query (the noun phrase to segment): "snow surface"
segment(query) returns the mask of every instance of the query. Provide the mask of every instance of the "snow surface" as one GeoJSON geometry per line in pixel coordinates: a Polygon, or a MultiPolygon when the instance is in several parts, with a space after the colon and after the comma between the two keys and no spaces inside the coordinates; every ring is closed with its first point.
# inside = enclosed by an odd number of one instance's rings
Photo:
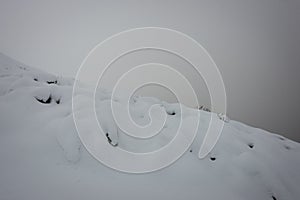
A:
{"type": "MultiPolygon", "coordinates": [[[[71,102],[73,78],[58,77],[27,66],[0,54],[0,200],[17,200],[104,199],[190,199],[218,200],[222,199],[235,200],[296,200],[300,198],[300,145],[282,136],[270,133],[262,129],[254,128],[233,120],[226,124],[220,139],[211,153],[204,159],[200,160],[197,155],[206,130],[212,113],[196,110],[191,112],[201,112],[199,129],[197,139],[186,153],[179,160],[169,167],[153,173],[135,175],[118,172],[104,166],[94,159],[85,149],[78,138],[72,115],[71,102]]],[[[111,133],[110,138],[123,148],[132,151],[149,151],[165,145],[172,137],[178,125],[178,115],[168,115],[167,122],[161,134],[157,137],[143,143],[136,143],[128,137],[123,136],[111,119],[108,101],[110,93],[100,89],[97,93],[97,113],[100,113],[100,121],[104,128],[111,133]],[[120,138],[113,134],[119,132],[120,138]]],[[[146,97],[135,97],[131,107],[132,117],[139,124],[146,124],[150,121],[146,114],[150,106],[156,103],[160,103],[165,106],[167,112],[177,111],[179,105],[166,103],[154,98],[146,97]]],[[[90,91],[83,91],[80,95],[90,96],[90,91]]]]}

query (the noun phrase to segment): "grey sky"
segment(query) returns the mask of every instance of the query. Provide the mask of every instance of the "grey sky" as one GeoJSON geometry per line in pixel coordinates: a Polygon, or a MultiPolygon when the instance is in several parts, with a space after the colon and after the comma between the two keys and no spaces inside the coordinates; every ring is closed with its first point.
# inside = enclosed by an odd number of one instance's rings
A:
{"type": "MultiPolygon", "coordinates": [[[[97,44],[113,34],[135,27],[156,26],[170,28],[186,33],[195,39],[205,47],[213,58],[220,69],[225,83],[228,101],[228,113],[230,117],[254,126],[280,133],[295,140],[300,141],[300,129],[298,125],[300,109],[300,94],[299,90],[300,80],[300,2],[295,0],[258,0],[248,1],[244,0],[214,1],[84,1],[8,1],[2,0],[0,4],[0,51],[5,54],[34,67],[40,68],[49,72],[66,76],[74,76],[81,63],[89,51],[97,44]]],[[[205,87],[199,83],[198,96],[203,96],[203,104],[209,104],[205,87]]],[[[170,63],[179,63],[175,59],[169,59],[170,63]]],[[[160,92],[158,96],[164,98],[164,93],[160,92]]],[[[159,60],[159,56],[152,56],[159,60]]],[[[185,70],[184,64],[181,69],[185,70]]]]}

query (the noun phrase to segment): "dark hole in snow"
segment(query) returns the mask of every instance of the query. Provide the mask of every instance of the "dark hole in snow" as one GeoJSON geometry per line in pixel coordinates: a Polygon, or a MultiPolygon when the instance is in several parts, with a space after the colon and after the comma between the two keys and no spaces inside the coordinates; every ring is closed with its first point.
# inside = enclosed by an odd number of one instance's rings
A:
{"type": "Polygon", "coordinates": [[[210,157],[211,162],[212,161],[215,161],[217,159],[214,157],[210,157]]]}
{"type": "Polygon", "coordinates": [[[50,95],[47,100],[36,98],[38,97],[35,97],[37,101],[39,101],[41,103],[46,104],[50,104],[52,99],[51,95],[50,95]]]}
{"type": "Polygon", "coordinates": [[[60,99],[57,99],[56,102],[58,104],[60,104],[60,99]]]}
{"type": "Polygon", "coordinates": [[[254,146],[255,145],[251,143],[247,145],[249,146],[248,147],[252,149],[254,146]]]}
{"type": "Polygon", "coordinates": [[[36,78],[32,79],[35,81],[38,81],[38,79],[36,78]]]}
{"type": "Polygon", "coordinates": [[[272,198],[273,200],[277,200],[278,199],[274,196],[272,196],[272,198]]]}
{"type": "Polygon", "coordinates": [[[19,66],[19,68],[23,70],[27,70],[27,68],[22,66],[19,66]]]}
{"type": "Polygon", "coordinates": [[[112,142],[110,138],[108,133],[106,133],[106,137],[107,137],[109,143],[111,143],[112,142]]]}
{"type": "Polygon", "coordinates": [[[197,109],[202,110],[207,112],[211,112],[211,110],[210,109],[203,106],[201,106],[197,109]]]}
{"type": "Polygon", "coordinates": [[[176,113],[174,111],[168,112],[167,110],[167,114],[170,115],[175,115],[176,113]]]}
{"type": "Polygon", "coordinates": [[[110,144],[115,147],[118,146],[118,143],[113,144],[112,140],[110,139],[112,138],[110,138],[108,133],[106,133],[106,136],[109,143],[110,144]]]}
{"type": "Polygon", "coordinates": [[[57,84],[58,83],[56,79],[55,81],[47,81],[48,84],[57,84]]]}
{"type": "Polygon", "coordinates": [[[292,148],[289,146],[285,145],[285,147],[284,145],[285,149],[290,150],[292,148]]]}
{"type": "Polygon", "coordinates": [[[192,153],[193,151],[191,148],[190,152],[192,153]]]}

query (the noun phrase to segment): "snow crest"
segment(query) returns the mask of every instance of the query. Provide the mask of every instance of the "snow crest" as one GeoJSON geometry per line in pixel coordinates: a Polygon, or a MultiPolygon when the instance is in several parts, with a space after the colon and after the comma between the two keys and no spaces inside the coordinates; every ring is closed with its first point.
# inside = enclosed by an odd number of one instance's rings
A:
{"type": "MultiPolygon", "coordinates": [[[[218,117],[216,114],[190,108],[189,114],[184,115],[183,119],[188,117],[194,112],[200,112],[200,125],[196,139],[188,151],[173,165],[163,170],[152,173],[139,175],[124,174],[110,169],[100,164],[88,153],[79,140],[75,127],[72,115],[71,103],[73,79],[60,77],[29,67],[0,54],[0,161],[0,199],[8,200],[13,199],[89,199],[212,199],[253,200],[282,199],[295,200],[300,198],[299,186],[300,182],[300,145],[282,136],[270,133],[264,130],[248,126],[242,123],[232,120],[226,123],[220,139],[209,156],[201,160],[196,157],[208,126],[210,116],[218,117]]],[[[137,152],[146,152],[165,146],[174,136],[180,119],[177,104],[169,104],[154,98],[146,97],[134,97],[130,105],[131,116],[140,125],[149,123],[148,109],[154,104],[161,103],[168,114],[166,123],[159,135],[147,140],[137,142],[122,132],[114,122],[110,108],[110,93],[99,89],[96,95],[96,111],[103,129],[107,132],[107,139],[114,145],[118,145],[127,150],[137,152]]],[[[79,93],[89,99],[92,94],[87,90],[79,93]]],[[[83,116],[88,121],[90,116],[83,116]]],[[[84,110],[84,105],[79,109],[84,110]]]]}

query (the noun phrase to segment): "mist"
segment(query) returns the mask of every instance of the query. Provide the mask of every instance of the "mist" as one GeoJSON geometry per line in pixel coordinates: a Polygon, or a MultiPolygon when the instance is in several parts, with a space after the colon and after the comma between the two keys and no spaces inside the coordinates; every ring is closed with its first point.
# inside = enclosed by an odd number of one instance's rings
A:
{"type": "MultiPolygon", "coordinates": [[[[300,129],[298,125],[300,108],[299,76],[300,72],[300,5],[299,1],[262,0],[246,1],[231,1],[150,1],[146,2],[138,1],[90,1],[51,1],[47,2],[37,1],[2,1],[0,9],[0,52],[5,54],[28,65],[62,76],[75,76],[78,69],[83,60],[94,46],[108,37],[119,32],[133,28],[151,26],[168,28],[183,32],[196,40],[207,50],[216,63],[223,77],[227,96],[227,113],[230,118],[241,121],[247,124],[281,134],[296,141],[300,141],[300,129]]],[[[188,76],[194,85],[201,104],[210,107],[210,101],[207,89],[201,77],[196,77],[188,64],[171,55],[164,55],[160,52],[137,52],[114,66],[116,69],[150,60],[166,63],[188,76]]],[[[154,87],[141,89],[141,94],[159,97],[163,100],[171,102],[176,101],[175,96],[165,89],[154,87]]],[[[109,81],[105,85],[111,85],[109,81]]]]}

